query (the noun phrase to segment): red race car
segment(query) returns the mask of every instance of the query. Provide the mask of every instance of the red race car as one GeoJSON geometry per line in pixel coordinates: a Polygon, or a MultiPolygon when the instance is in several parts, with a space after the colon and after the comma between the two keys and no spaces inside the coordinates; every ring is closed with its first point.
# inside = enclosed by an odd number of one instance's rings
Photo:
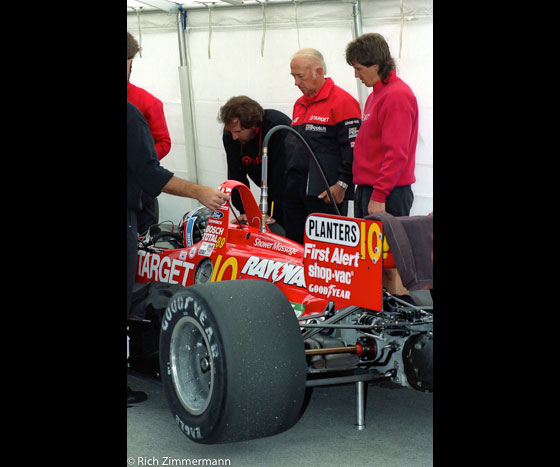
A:
{"type": "Polygon", "coordinates": [[[356,424],[359,429],[364,427],[364,385],[373,380],[389,379],[394,383],[420,390],[432,391],[432,360],[433,324],[431,307],[421,307],[387,293],[382,286],[382,267],[395,267],[395,260],[390,250],[380,221],[312,213],[306,221],[304,246],[270,232],[251,192],[244,184],[229,180],[220,185],[223,192],[239,191],[248,220],[247,224],[235,222],[233,210],[227,205],[220,209],[196,208],[185,215],[178,226],[161,224],[139,240],[137,272],[132,311],[129,317],[130,368],[154,374],[160,379],[177,425],[193,441],[206,444],[234,442],[273,435],[293,427],[304,411],[314,386],[353,382],[357,385],[356,424]]]}

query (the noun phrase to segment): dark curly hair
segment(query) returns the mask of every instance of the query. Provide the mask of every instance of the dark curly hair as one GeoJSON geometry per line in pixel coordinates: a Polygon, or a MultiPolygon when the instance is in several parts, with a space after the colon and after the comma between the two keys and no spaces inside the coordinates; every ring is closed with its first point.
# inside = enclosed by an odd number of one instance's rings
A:
{"type": "Polygon", "coordinates": [[[261,125],[263,121],[264,111],[260,104],[246,96],[236,96],[230,98],[220,109],[218,119],[220,121],[226,125],[228,125],[235,119],[239,119],[241,127],[246,129],[261,125]]]}
{"type": "Polygon", "coordinates": [[[369,67],[377,64],[379,67],[379,75],[383,83],[386,83],[389,73],[395,69],[395,62],[390,53],[389,47],[383,36],[377,33],[368,33],[362,35],[347,45],[346,50],[346,60],[348,64],[352,66],[354,60],[364,66],[369,67]]]}
{"type": "Polygon", "coordinates": [[[139,50],[138,42],[136,40],[128,31],[127,33],[127,60],[133,59],[136,54],[139,50]]]}

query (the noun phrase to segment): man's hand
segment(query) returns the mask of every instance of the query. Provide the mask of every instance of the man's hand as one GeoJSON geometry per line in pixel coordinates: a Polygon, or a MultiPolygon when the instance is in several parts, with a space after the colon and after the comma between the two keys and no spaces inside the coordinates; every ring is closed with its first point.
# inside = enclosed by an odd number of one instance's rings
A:
{"type": "Polygon", "coordinates": [[[381,203],[373,200],[370,200],[368,204],[368,214],[373,214],[377,212],[386,212],[385,207],[385,203],[381,203]]]}
{"type": "Polygon", "coordinates": [[[237,224],[239,219],[240,224],[241,223],[243,222],[247,223],[248,222],[246,214],[239,214],[233,221],[232,219],[232,223],[237,224]]]}
{"type": "MultiPolygon", "coordinates": [[[[246,223],[248,222],[247,215],[245,214],[241,214],[237,216],[237,218],[232,221],[232,223],[237,224],[239,218],[239,222],[246,223]]],[[[272,224],[276,222],[276,220],[267,215],[266,216],[266,223],[268,224],[272,224]]]]}
{"type": "MultiPolygon", "coordinates": [[[[336,204],[340,204],[344,200],[345,190],[339,184],[335,184],[330,186],[330,190],[336,203],[336,204]]],[[[330,199],[326,190],[317,196],[319,199],[323,199],[326,204],[331,204],[330,199]]]]}
{"type": "Polygon", "coordinates": [[[198,185],[196,198],[200,203],[211,209],[218,209],[227,202],[231,197],[225,193],[213,188],[198,185]]]}

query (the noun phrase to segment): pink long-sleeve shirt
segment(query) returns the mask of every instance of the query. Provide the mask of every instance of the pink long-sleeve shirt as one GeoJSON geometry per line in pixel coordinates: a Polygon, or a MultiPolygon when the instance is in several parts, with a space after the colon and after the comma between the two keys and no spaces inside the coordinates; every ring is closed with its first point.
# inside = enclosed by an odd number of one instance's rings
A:
{"type": "Polygon", "coordinates": [[[399,78],[394,71],[389,75],[387,84],[383,84],[381,80],[374,85],[372,93],[368,96],[364,108],[362,123],[355,142],[353,166],[353,182],[357,185],[369,185],[374,187],[371,199],[383,203],[395,186],[409,185],[417,181],[414,174],[415,166],[415,157],[418,135],[418,110],[417,101],[410,87],[399,78]]]}

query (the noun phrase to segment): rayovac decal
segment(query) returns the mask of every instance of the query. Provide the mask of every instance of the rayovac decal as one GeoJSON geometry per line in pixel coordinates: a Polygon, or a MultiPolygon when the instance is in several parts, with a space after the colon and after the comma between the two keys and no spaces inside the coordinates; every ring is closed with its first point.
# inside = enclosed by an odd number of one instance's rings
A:
{"type": "Polygon", "coordinates": [[[262,258],[255,256],[251,256],[242,268],[241,273],[251,276],[263,279],[270,280],[274,283],[281,281],[288,285],[295,285],[299,287],[305,288],[305,277],[303,267],[295,264],[277,261],[270,259],[262,258]]]}

